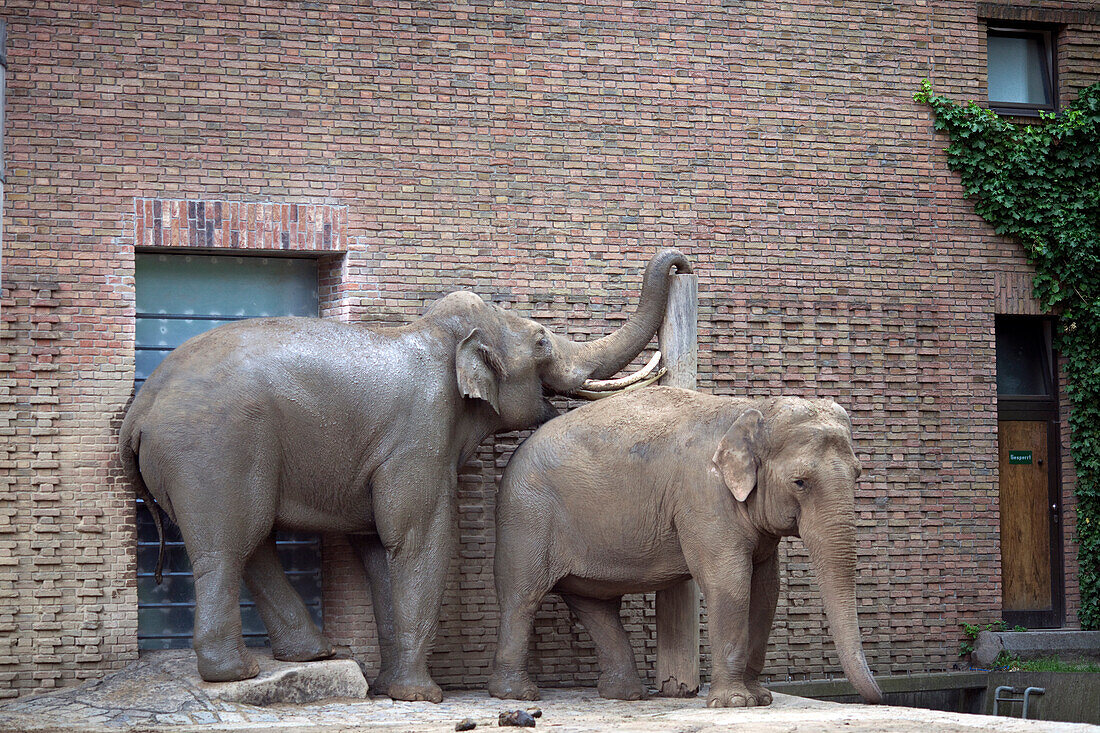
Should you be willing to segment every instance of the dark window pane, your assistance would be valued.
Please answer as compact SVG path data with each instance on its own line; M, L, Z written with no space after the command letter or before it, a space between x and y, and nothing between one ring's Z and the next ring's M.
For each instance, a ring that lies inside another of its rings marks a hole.
M190 631L193 627L193 606L157 606L151 607L139 605L139 628L156 630L152 633L139 634L139 649L187 648L192 644Z
M138 591L139 603L146 605L182 604L193 604L194 592L192 575L188 573L165 573L161 584L156 584L155 579L152 575L138 577Z
M999 34L992 32L987 36L988 97L991 102L1032 105L1038 107L1053 105L1053 98L1046 33Z
M229 317L254 317L295 315L316 316L318 304L316 259L210 255L156 254L138 253L136 257L135 286L136 306L139 314L168 314Z
M158 318L139 314L136 320L136 342L145 348L154 349L163 347L166 353L160 356L156 363L169 351L179 346L186 340L207 330L239 320L238 318L226 319L205 318L201 319L176 318L172 319Z
M1048 327L1042 320L1004 317L996 320L997 385L999 395L1034 396L1050 396L1052 392Z

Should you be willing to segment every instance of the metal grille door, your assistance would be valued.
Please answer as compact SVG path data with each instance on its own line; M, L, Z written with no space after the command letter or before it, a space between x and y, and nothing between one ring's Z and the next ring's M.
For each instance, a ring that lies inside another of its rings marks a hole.
M136 359L135 390L139 388L164 357L191 336L232 321L265 316L316 316L318 312L316 260L286 258L140 253L136 255ZM170 521L164 521L167 544L163 583L158 586L153 577L158 551L158 539L153 519L139 502L137 521L138 547L139 647L145 649L190 647L193 627L194 591L190 565L178 530ZM279 557L291 583L302 596L316 623L321 624L320 540L316 535L278 531L276 537ZM266 645L266 632L245 586L241 586L243 635L250 646Z

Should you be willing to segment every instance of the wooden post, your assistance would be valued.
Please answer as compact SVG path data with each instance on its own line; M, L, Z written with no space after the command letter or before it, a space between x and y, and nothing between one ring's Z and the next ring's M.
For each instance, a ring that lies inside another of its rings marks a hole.
M692 697L698 693L700 666L699 654L700 636L699 622L700 606L700 593L694 580L690 580L656 593L657 677L661 695L671 697ZM673 275L664 320L658 332L659 346L668 371L661 381L662 385L691 389L696 387L698 347L697 342L697 277L694 273Z

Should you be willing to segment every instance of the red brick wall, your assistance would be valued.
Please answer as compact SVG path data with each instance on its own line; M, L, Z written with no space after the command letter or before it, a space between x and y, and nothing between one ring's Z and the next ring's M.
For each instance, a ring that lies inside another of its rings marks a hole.
M994 620L1000 607L993 318L999 310L997 273L1025 272L1020 247L993 234L965 200L926 110L910 99L922 77L957 99L984 97L984 28L978 17L1038 11L964 2L776 3L520 3L507 6L294 2L85 3L7 0L9 81L0 384L0 696L71 682L135 658L132 495L118 480L113 438L132 387L134 198L346 206L346 249L322 256L322 311L327 316L379 324L406 323L443 292L467 287L575 337L606 334L637 295L641 266L656 248L675 244L690 254L700 271L700 388L723 394L828 394L850 409L864 471L859 493L861 614L871 666L877 673L946 668L955 663L960 622ZM461 538L432 665L441 683L480 686L491 657L497 620L491 573L493 486L517 435L488 442L464 471L459 499ZM784 585L767 675L812 675L838 671L805 556L797 540L786 544ZM326 546L326 628L373 663L374 641L361 580L338 538ZM593 683L595 662L590 643L558 603L547 603L536 626L537 678L544 684ZM1059 53L1063 100L1098 76L1097 19L1091 1L1043 3L1066 27ZM625 610L646 670L652 670L651 603L637 598ZM1067 595L1071 624L1077 596L1073 545L1067 532Z

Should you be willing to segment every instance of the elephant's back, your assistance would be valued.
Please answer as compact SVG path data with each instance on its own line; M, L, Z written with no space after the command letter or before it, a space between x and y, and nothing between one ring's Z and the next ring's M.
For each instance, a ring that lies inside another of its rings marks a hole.
M203 392L209 394L225 391L239 393L242 383L256 389L265 382L283 379L287 373L299 372L308 373L320 364L334 365L349 354L373 353L378 336L369 330L347 324L316 318L283 317L249 319L220 326L193 337L172 351L153 372L142 388L135 402L155 400L164 391L185 388L191 393Z
M286 440L289 435L313 444L322 451L321 439L337 437L339 443L372 439L357 429L356 417L371 404L381 410L402 397L372 386L385 374L409 368L391 349L385 349L385 337L360 327L322 319L289 317L251 319L222 326L193 337L169 354L141 388L124 421L123 438L137 431L186 436L195 441L207 441L209 436L256 441L259 427L270 433L273 439Z
M718 397L680 388L659 386L645 388L586 404L548 422L533 435L531 441L536 445L561 445L596 444L609 447L621 446L630 438L651 443L670 440L679 435L694 431L696 425L709 417L718 418L729 409L731 398Z
M150 377L151 383L160 371L166 376L182 370L198 374L235 370L246 364L253 370L264 364L296 353L303 355L342 348L361 347L376 335L365 329L347 324L318 318L294 317L248 319L220 326L193 337L172 351Z
M659 485L678 481L697 446L710 458L724 422L728 422L731 399L670 387L650 387L584 405L541 426L517 449L502 478L500 502L524 502L541 495L543 500L575 507L591 502L598 506L608 495L617 501L624 496L633 496L639 501L648 501Z

